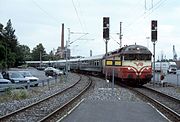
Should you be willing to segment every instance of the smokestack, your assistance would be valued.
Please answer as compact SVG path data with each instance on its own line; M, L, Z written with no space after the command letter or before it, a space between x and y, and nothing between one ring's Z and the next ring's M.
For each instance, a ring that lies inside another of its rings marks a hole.
M90 50L90 57L92 57L92 50Z
M64 49L64 23L62 23L62 27L61 38L61 49Z

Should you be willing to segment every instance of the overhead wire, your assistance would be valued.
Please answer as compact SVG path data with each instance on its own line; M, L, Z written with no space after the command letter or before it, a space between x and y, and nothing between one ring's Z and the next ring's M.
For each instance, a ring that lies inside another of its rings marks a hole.
M76 15L81 26L83 32L85 32L84 28L79 15L78 12L77 8L73 0L72 1L72 2Z
M53 20L59 24L58 18L55 17L50 14L44 9L34 0L32 0L32 1L36 7L40 9L42 12L48 16Z
M143 18L145 19L146 18L151 14L155 11L153 10L155 10L162 6L162 4L166 1L168 0L160 0L155 4L152 3L152 7L149 9L145 9L148 11L142 14L138 17L137 21L132 21L134 22L128 25L130 26L134 24L138 21ZM153 0L152 1L153 3ZM145 6L146 6L146 5L145 4Z
M83 17L82 18L83 15L81 13L82 16L81 15L82 20L81 18L83 26L85 30L85 34L87 31L86 24ZM83 11L79 2L79 0L75 0L77 1L78 11L79 9L80 13Z
M114 41L120 46L120 42L118 42L118 41L114 39L115 38L110 35L111 39Z
M127 28L129 28L138 22L139 22L145 19L149 16L156 10L164 4L167 0L160 0L154 4L152 3L152 7L149 9L148 10L146 5L145 8L147 9L144 9L148 11L143 13L136 19L136 20L129 24L124 28L124 30L128 30L126 29L131 30ZM153 2L153 0L151 1Z
M155 11L153 10L155 10L162 6L167 0L161 0L157 2L149 11L149 13L144 17L147 17Z

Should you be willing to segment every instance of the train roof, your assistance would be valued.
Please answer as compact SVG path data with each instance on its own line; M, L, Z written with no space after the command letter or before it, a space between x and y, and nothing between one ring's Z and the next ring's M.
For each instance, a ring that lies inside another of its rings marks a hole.
M139 45L128 45L130 46L126 46L121 49L119 50L121 50L120 53L123 54L136 54L134 53L139 54L153 54L151 52L147 47Z
M105 54L101 55L93 56L89 57L77 58L70 59L67 61L74 62L79 61L92 60L96 60L103 59L104 55ZM56 62L63 63L61 62L66 62L66 60L59 60Z
M73 62L74 61L75 62L80 60L82 58L74 58L67 61L72 61Z
M105 54L101 55L98 55L89 57L81 58L80 61L91 60L96 60L103 59L104 55Z
M36 64L41 63L47 63L51 61L25 61L28 65L28 63L31 64L35 64L38 63Z

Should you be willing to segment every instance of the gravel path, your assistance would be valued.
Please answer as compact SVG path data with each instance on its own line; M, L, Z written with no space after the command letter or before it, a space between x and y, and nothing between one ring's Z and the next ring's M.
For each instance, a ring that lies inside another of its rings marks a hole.
M128 90L124 88L117 85L114 85L114 92L112 89L112 84L111 82L107 83L106 81L99 78L95 78L94 76L93 80L95 81L95 85L94 89L90 91L89 96L88 94L87 99L94 100L111 100L111 101L113 100L126 101L141 102L143 102Z
M145 86L156 90L166 94L170 96L172 96L179 99L180 101L180 87L174 86L175 87L169 86L164 87L157 85L152 86L154 85L152 84L145 84L147 85L143 85Z

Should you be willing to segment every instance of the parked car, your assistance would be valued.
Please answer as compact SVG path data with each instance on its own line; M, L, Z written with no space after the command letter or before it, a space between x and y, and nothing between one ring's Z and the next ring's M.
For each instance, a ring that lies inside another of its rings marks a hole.
M29 79L29 80L33 87L34 86L38 86L38 84L39 78L36 77L32 75L30 71L19 71L25 78ZM33 83L34 82L36 83Z
M25 78L20 72L16 71L5 71L7 72L3 72L2 76L3 74L3 78L10 80L12 83L20 83L18 84L28 83L29 81L29 79Z
M11 84L11 81L3 78L2 74L0 72L0 86L1 88L1 84Z
M176 74L177 68L177 64L174 62L155 62L155 71L157 72L161 72L162 71L164 73L172 73Z
M9 85L12 84L10 80L4 79L1 73L0 74L0 91L6 91L4 90L10 87Z
M41 66L42 67L37 67L37 70L45 70L45 67Z
M52 76L63 75L64 74L63 71L52 67L48 67L43 71L45 71L45 75L48 76Z

